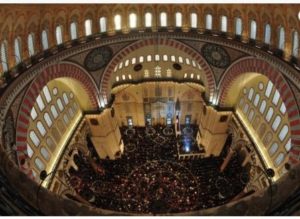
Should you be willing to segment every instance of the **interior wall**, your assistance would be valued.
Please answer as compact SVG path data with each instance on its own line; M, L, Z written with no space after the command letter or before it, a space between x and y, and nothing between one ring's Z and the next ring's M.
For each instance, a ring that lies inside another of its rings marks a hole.
M98 115L86 115L85 118L90 127L91 135L91 139L95 149L101 159L109 159L113 160L119 157L124 150L120 132L116 117L115 116L111 109L106 109Z
M195 124L199 123L199 117L203 104L203 100L201 94L204 90L202 86L190 83L180 84L173 82L146 82L136 85L122 85L113 89L115 96L114 107L119 126L126 125L128 124L127 118L131 116L134 126L145 126L146 117L151 115L151 121L152 125L162 124L165 125L168 116L172 118L172 124L175 124L176 120L175 109L175 104L178 99L180 103L180 111L179 118L181 124L185 124L185 116L191 116L191 122Z
M200 144L204 146L205 150L205 156L207 157L212 155L215 156L219 156L223 149L226 140L228 135L228 126L231 120L232 112L227 111L223 112L219 112L215 109L213 107L204 105L201 112L200 116L199 129L199 133L200 137L197 139Z

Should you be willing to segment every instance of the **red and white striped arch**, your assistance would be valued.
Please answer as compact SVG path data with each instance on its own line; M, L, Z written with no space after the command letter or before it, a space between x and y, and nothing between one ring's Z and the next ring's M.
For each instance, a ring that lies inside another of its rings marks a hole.
M110 81L112 80L112 76L116 65L117 65L129 54L140 48L152 45L162 45L171 47L183 52L190 56L200 65L203 70L204 74L206 78L207 84L208 97L212 97L216 88L216 84L213 72L210 67L204 58L195 50L187 45L175 40L166 38L155 39L147 39L136 42L126 47L119 52L114 57L110 62L105 70L101 80L100 89L100 94L103 99L107 101L107 98L110 94Z
M294 165L299 162L300 158L300 124L299 111L296 100L294 96L288 83L279 71L265 61L252 57L247 57L239 60L234 63L227 69L221 82L219 88L219 106L223 107L226 106L226 99L228 95L228 92L234 81L242 74L251 72L260 73L266 76L274 85L277 88L286 107L288 116L290 123L292 148L289 153L289 162Z

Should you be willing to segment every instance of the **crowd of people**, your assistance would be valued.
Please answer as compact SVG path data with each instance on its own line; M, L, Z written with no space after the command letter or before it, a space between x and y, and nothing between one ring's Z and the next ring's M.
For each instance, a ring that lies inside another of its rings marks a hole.
M124 212L143 213L177 213L214 207L226 203L242 191L246 183L245 178L245 171L237 157L233 157L228 166L223 173L219 173L219 168L226 153L222 153L221 157L212 157L195 160L187 160L179 161L177 158L177 144L179 139L175 137L175 130L171 127L162 126L146 127L121 127L120 129L125 146L124 153L120 159L115 160L103 159L99 159L93 146L90 140L88 140L88 147L91 153L90 158L80 152L74 156L74 161L79 169L70 168L67 174L71 185L80 196L96 207ZM99 172L97 169L104 170ZM240 180L242 175L243 180Z

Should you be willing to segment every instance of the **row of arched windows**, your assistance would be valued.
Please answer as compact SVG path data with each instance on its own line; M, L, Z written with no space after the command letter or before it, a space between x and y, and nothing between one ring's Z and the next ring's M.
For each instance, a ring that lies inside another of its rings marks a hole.
M74 98L74 94L70 91L59 92L57 86L50 90L48 86L44 86L42 90L36 99L36 104L32 108L30 113L31 121L30 130L28 134L29 139L27 141L27 152L28 156L34 164L33 169L33 173L34 177L38 171L38 173L46 168L46 165L50 160L54 153L55 154L57 150L57 146L63 133L68 129L68 127L74 119L79 109L77 102Z
M284 123L284 118L286 115L286 108L284 103L281 99L279 91L275 87L271 81L268 81L267 85L260 81L257 85L257 88L253 87L245 88L243 89L240 101L238 106L241 110L247 120L247 122L253 126L257 135L261 140L265 147L267 152L272 160L275 167L279 167L283 162L285 160L286 154L291 148L291 139L289 135L289 128L288 124ZM270 126L272 130L268 131L267 126Z
M181 64L191 65L195 68L197 68L200 70L202 69L198 62L197 62L194 60L189 58L185 58L181 56L169 55L166 54L162 55L158 54L152 55L148 54L150 55L136 57L132 57L130 61L130 59L127 59L124 61L119 62L119 64L115 66L114 71L115 73L119 68L119 70L130 65L134 65L138 63L150 62L155 61L162 61L166 62L168 61L172 62L177 63L177 62Z
M153 26L168 27L168 14L162 11L159 15L159 22L157 25L153 24L153 13L147 12L144 17L144 27L151 27ZM3 73L9 69L7 50L8 46L6 41L1 43L1 60ZM14 43L14 55L16 64L20 63L22 59L22 49L20 37L16 37ZM27 48L29 57L33 56L37 52L35 48L35 33L29 33L27 40ZM294 30L291 37L292 47L292 55L298 58L299 40L298 32ZM285 30L283 26L278 26L278 37L277 48L281 50L285 50ZM271 44L272 36L271 34L272 30L270 24L265 24L263 42L268 45ZM63 35L63 28L61 24L55 27L55 36L56 44L59 45L64 42ZM257 24L255 20L250 20L249 38L256 41L257 35ZM243 23L241 18L236 17L234 23L235 30L234 34L241 36L243 31ZM41 41L43 50L49 49L48 32L47 30L43 30L41 34ZM85 19L84 25L85 35L88 36L92 35L94 31L92 29L92 19ZM74 40L78 38L77 22L73 21L70 25L70 39ZM226 33L228 30L228 17L223 15L220 18L220 31ZM210 14L205 14L205 30L213 30L213 16ZM106 17L101 17L99 20L99 27L100 33L107 32L107 26L108 22ZM137 13L129 13L129 27L133 29L137 27ZM190 13L190 28L198 28L198 13ZM122 29L122 19L121 15L117 14L114 17L114 29L118 31ZM175 12L175 27L182 27L183 23L182 21L183 17L182 12Z

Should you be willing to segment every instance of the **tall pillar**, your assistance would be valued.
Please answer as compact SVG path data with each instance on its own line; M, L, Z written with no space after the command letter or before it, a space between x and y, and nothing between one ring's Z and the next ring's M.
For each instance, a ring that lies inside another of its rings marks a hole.
M242 167L245 167L247 163L251 161L251 156L249 153L244 160L242 164Z
M230 146L229 151L220 168L220 172L223 172L225 168L226 168L232 157L234 153L234 151Z

